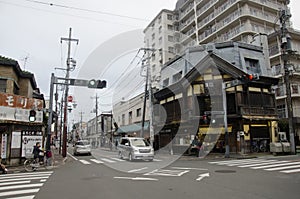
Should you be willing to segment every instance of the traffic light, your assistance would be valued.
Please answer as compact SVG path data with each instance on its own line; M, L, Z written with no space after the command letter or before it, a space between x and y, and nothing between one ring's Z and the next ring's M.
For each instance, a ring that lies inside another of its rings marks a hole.
M34 122L36 119L36 111L32 109L31 111L30 109L29 116L29 120L30 122Z
M88 88L100 88L98 89L106 88L106 86L107 82L104 80L100 81L102 80L97 80L93 79L89 81L88 84Z
M242 81L243 82L249 82L254 80L258 80L259 79L259 75L256 73L252 74L246 74L239 77L238 79Z

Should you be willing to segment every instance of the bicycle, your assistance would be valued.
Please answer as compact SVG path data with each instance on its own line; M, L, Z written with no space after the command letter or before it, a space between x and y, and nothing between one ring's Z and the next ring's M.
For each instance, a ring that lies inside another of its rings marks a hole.
M33 158L33 155L32 155L24 161L24 167L26 171L35 171L39 169L39 168L43 168L47 170L51 169L53 168L53 164L50 160L50 158L46 158L45 154L42 158L44 160L40 162Z

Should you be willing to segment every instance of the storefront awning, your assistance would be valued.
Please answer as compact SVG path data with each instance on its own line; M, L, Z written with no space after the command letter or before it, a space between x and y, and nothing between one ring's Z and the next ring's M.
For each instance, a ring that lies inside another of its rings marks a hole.
M132 125L121 126L118 128L117 133L124 133L137 132L141 131L142 127L142 123L140 122L141 123L130 124ZM146 121L144 124L144 130L147 130L149 127L149 121Z

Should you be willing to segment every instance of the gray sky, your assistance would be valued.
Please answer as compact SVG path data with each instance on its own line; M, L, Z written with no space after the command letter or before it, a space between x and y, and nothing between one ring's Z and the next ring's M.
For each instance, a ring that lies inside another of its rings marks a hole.
M99 74L94 74L93 70L86 70L86 65L90 65L91 61L98 55L105 46L105 42L110 47L111 38L129 31L144 29L160 10L165 8L172 10L175 8L176 0L112 0L108 1L100 0L8 0L0 0L0 22L1 26L0 39L0 55L15 59L19 62L21 68L34 73L38 86L46 97L49 95L49 88L50 76L53 71L56 76L64 77L64 71L54 70L55 66L65 68L65 64L67 48L66 42L60 43L60 37L67 37L69 28L72 27L73 32L72 37L79 39L79 45L72 44L72 56L77 62L77 68L71 73L71 77L92 78L98 76L108 78L108 85L115 82L106 75L118 78L122 73L115 74L103 67ZM137 52L132 49L128 49L130 56L122 56L105 63L115 67L122 65L126 67ZM292 0L290 4L292 16L293 28L300 30L300 21L295 19L300 19L300 13L296 11L300 6L300 1ZM78 101L81 95L89 98L96 93L89 91L78 89ZM87 117L89 117L89 111L93 108L83 105L78 111L85 109ZM127 72L132 70L131 75L139 72L133 73L135 67L129 67ZM104 96L116 95L110 93L106 89ZM102 110L106 110L105 106L106 100L102 100L103 105ZM52 3L57 6L50 6L49 3ZM79 10L78 8L85 9L90 11ZM103 14L103 12L110 13L112 14ZM140 60L136 59L134 64ZM26 64L25 57L28 57ZM89 71L88 74L82 72ZM137 77L133 75L132 78Z

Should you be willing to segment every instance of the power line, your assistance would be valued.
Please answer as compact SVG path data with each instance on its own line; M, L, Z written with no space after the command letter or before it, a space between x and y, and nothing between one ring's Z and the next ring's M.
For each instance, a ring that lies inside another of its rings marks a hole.
M84 8L80 8L72 6L65 5L52 3L48 3L36 0L24 0L26 1L39 4L51 6L56 7L60 7L62 8L76 10L88 12L100 14L114 16L118 17L131 19L135 20L144 21L148 21L150 20L139 18L133 17L126 15L121 15L108 12L101 11L88 9Z

